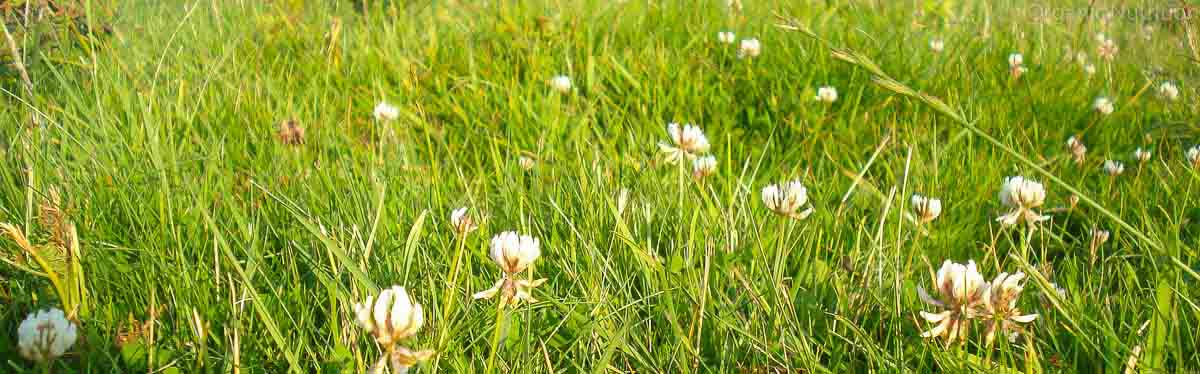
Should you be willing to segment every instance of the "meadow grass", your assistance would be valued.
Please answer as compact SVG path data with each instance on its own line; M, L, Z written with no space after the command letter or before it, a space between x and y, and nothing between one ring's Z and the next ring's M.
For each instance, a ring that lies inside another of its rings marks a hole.
M489 2L285 0L87 3L88 22L109 23L111 34L83 34L54 48L27 53L33 96L6 75L0 130L0 219L26 235L71 292L57 292L29 253L7 238L1 242L0 327L11 332L33 310L74 304L81 337L54 372L365 372L383 352L355 322L353 304L391 285L402 285L425 308L425 327L403 345L438 351L417 372L1178 372L1200 370L1197 237L1200 173L1183 154L1197 142L1197 37L1194 21L1173 22L1160 1L1063 1L1047 14L1044 2L745 1L740 11L722 2L573 1ZM1015 340L984 344L979 323L963 345L919 336L931 327L917 312L934 310L918 298L917 286L934 290L933 273L943 262L975 260L986 277L1020 271L1030 275L1018 305L1039 317ZM510 229L537 237L543 253L529 275L548 280L532 292L537 301L497 313L496 300L471 299L502 276L487 254L491 236ZM1031 231L994 221L1009 210L996 197L1005 178L1019 174L1045 183L1047 220ZM704 129L718 172L701 180L691 177L691 165L666 163L657 143L668 142L667 122L694 123ZM761 188L795 178L806 184L813 215L804 220L784 219L763 207ZM18 354L16 333L0 333L0 372L37 372ZM942 216L918 227L909 205L914 192L943 200ZM719 30L762 41L760 57L738 58L738 46L718 42ZM466 206L481 228L460 238L448 221L452 209ZM287 119L305 128L303 145L281 143L276 130ZM1121 48L1112 62L1097 57L1095 34L1115 39ZM1087 160L1076 165L1064 144L1073 135L1088 144ZM399 108L398 120L377 121L371 111L382 100ZM572 78L574 90L561 95L547 83L559 73ZM1180 100L1165 100L1155 93L1165 80L1179 85ZM839 100L827 104L813 100L819 86L837 87ZM1111 178L1100 168L1106 158L1125 162L1125 174ZM1013 79L1006 59L1022 52L1027 72ZM1099 115L1091 106L1102 95L1116 102L1112 115ZM1113 9L1157 10L1139 17L1103 17ZM61 247L63 221L73 222L78 238ZM1093 249L1092 229L1109 230L1112 238ZM1081 50L1098 69L1090 76L1074 56ZM1154 152L1141 164L1131 154L1139 146ZM946 50L933 52L928 42L941 38Z

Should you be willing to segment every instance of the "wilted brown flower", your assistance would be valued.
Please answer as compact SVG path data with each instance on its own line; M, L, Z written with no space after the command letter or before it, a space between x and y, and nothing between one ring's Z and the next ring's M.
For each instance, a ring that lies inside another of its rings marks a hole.
M1089 250L1091 261L1094 263L1097 257L1097 249L1101 246L1110 238L1110 232L1106 230L1102 230L1094 226L1091 230L1091 238L1089 244Z
M305 143L305 129L301 127L298 121L294 119L289 119L279 123L278 134L278 138L283 144L290 145L299 145Z
M1087 147L1078 139L1074 135L1067 140L1067 147L1072 156L1072 158L1077 165L1082 165L1086 160Z

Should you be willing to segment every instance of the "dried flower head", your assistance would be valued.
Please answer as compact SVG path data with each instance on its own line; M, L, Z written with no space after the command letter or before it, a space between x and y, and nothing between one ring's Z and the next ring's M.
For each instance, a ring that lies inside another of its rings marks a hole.
M298 121L294 119L289 119L281 122L278 127L277 136L281 143L288 145L299 145L305 143L305 129L301 127Z
M476 293L473 297L477 299L489 299L499 294L501 307L515 305L518 301L537 302L531 293L532 289L544 283L545 279L534 280L516 279L519 274L527 269L541 254L539 240L533 237L510 231L496 235L492 240L490 247L490 257L501 269L503 274L501 278L492 288Z
M49 242L58 250L66 250L74 245L75 237L75 227L69 218L67 211L62 199L59 188L55 186L49 186L46 191L46 196L39 202L37 216L40 225L50 230Z
M1086 160L1087 147L1082 141L1073 136L1067 140L1067 147L1072 156L1072 158L1077 165L1082 165Z
M918 223L924 224L932 221L940 215L942 208L940 199L926 197L918 194L914 194L911 199L912 209L917 218Z
M1189 149L1185 152L1185 156L1189 163L1193 168L1200 168L1200 144Z
M1090 231L1089 250L1091 264L1097 260L1098 250L1110 237L1110 232L1106 230L1102 230L1095 226L1094 225Z
M939 309L937 313L921 311L920 314L927 322L935 324L933 328L921 334L922 337L943 337L949 342L966 339L969 331L970 320L978 311L987 291L988 285L978 270L973 260L964 265L946 260L936 274L935 289L938 294L936 298L932 296L922 287L918 286L918 294L922 301Z
M1004 206L1011 209L1010 212L997 218L997 221L1005 225L1013 225L1021 222L1025 222L1030 225L1049 219L1049 217L1040 215L1035 209L1041 206L1044 202L1046 193L1042 184L1030 179L1019 176L1013 176L1005 179L998 197Z
M67 319L63 311L57 308L50 308L32 313L23 320L18 328L18 349L22 357L35 362L48 362L62 356L77 340L77 326Z

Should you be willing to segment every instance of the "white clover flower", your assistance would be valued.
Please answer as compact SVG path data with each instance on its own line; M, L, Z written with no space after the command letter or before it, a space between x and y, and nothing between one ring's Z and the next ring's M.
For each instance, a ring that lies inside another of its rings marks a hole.
M756 39L752 38L750 39L745 39L741 40L739 47L738 56L740 58L751 58L758 57L761 52L761 43Z
M549 83L552 89L560 93L566 94L571 92L573 87L571 79L565 75L557 75L551 79Z
M1186 151L1185 156L1188 161L1192 167L1196 168L1200 168L1200 145L1195 146Z
M380 101L375 107L373 113L376 120L383 121L392 121L397 119L399 115L399 109L385 101Z
M777 214L790 218L803 220L808 217L814 210L811 206L801 212L800 209L806 205L808 200L806 187L798 180L794 180L780 185L772 184L764 187L761 193L763 201L766 207Z
M717 168L717 161L714 156L708 155L699 157L693 160L693 176L697 178L702 178L714 174Z
M505 273L514 274L522 272L540 256L540 240L528 235L520 235L515 231L501 232L491 240L489 256Z
M718 33L718 42L725 44L732 44L736 42L736 37L734 33L729 31L722 31Z
M1025 276L1021 271L1011 275L1005 272L996 277L989 286L985 287L985 291L983 295L982 310L976 313L991 320L985 333L985 340L990 346L997 334L1007 331L1014 333L1024 330L1017 323L1028 323L1038 318L1037 314L1023 314L1016 304L1024 286L1021 282ZM1016 336L1007 333L1012 341Z
M1114 59L1119 49L1115 42L1111 39L1107 38L1102 34L1098 34L1098 40L1099 44L1097 48L1097 54L1102 58L1110 61Z
M1071 154L1074 161L1077 165L1081 165L1085 162L1086 158L1087 148L1082 141L1073 136L1067 140L1067 145L1068 149Z
M820 101L826 103L831 103L835 102L838 98L838 93L836 88L831 86L823 86L818 88L817 93L814 100Z
M519 274L527 269L541 255L540 242L534 237L510 231L501 233L492 238L490 249L490 256L503 272L501 279L491 288L474 294L473 299L489 299L499 294L501 307L515 305L518 301L537 302L531 293L532 289L544 283L546 279L541 279L532 281L516 278Z
M666 156L668 163L675 163L684 158L693 159L699 155L708 152L710 145L703 131L697 126L690 124L686 124L682 126L676 123L668 123L667 130L673 144L659 143L659 147Z
M1090 76L1095 74L1096 72L1096 67L1094 64L1088 63L1086 64L1085 64L1083 68L1085 73Z
M473 218L468 214L468 207L462 207L455 209L451 212L450 221L452 227L458 235L462 235L466 234L477 229L478 227Z
M999 196L1002 204L1012 210L996 219L1004 225L1013 225L1021 222L1025 222L1030 225L1049 219L1049 217L1041 215L1034 210L1044 204L1046 193L1042 184L1020 176L1007 177L1002 186Z
M943 39L939 38L935 38L930 40L929 45L931 50L936 53L940 53L943 52L945 45Z
M1112 113L1115 109L1114 104L1111 99L1102 96L1096 98L1093 103L1092 108L1099 113L1103 115L1108 115Z
M354 304L356 321L360 327L372 334L375 339L388 353L375 366L380 369L385 362L390 362L394 372L403 372L412 366L431 357L434 352L428 350L414 351L396 344L410 337L420 330L424 323L422 306L411 299L405 288L397 285L383 291L376 297L370 296L362 303Z
M923 319L936 325L931 329L922 333L921 337L944 337L949 343L958 340L965 340L969 330L970 319L976 315L981 307L988 289L988 284L979 272L973 260L964 265L946 260L936 274L935 285L938 294L936 298L927 293L923 287L917 286L918 296L924 302L941 310L937 313L919 312Z
M1027 70L1023 63L1023 55L1019 53L1014 53L1009 55L1008 61L1010 68L1010 73L1013 78L1018 78L1026 72Z
M536 165L536 161L529 157L523 155L518 158L518 164L523 170L528 171L532 170Z
M356 320L359 326L371 333L379 344L387 346L412 336L424 325L422 305L413 302L404 287L394 286L382 291L377 297L371 295L362 303L355 304Z
M1011 69L1015 69L1023 66L1023 55L1019 53L1013 53L1008 56L1008 62Z
M1149 161L1152 156L1152 152L1139 147L1135 150L1133 155L1136 160L1140 163L1144 163Z
M1125 168L1124 164L1118 161L1114 160L1106 160L1103 166L1105 172L1109 175L1113 177L1117 176L1123 173Z
M1162 82L1158 88L1158 92L1159 96L1167 100L1173 101L1177 99L1179 95L1179 91L1177 87L1171 82Z
M49 308L29 314L21 323L18 328L18 348L21 355L26 359L37 362L48 362L62 356L77 341L78 333L76 325L67 319L63 311L57 308Z
M918 194L914 194L911 199L912 207L913 211L916 216L919 223L928 223L940 216L941 210L942 208L940 199L926 197Z

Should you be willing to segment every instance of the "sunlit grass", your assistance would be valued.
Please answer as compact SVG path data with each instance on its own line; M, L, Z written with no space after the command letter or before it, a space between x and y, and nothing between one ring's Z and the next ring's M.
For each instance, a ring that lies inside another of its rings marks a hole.
M587 1L583 2L319 2L159 2L96 6L95 19L112 23L110 34L31 55L32 97L5 75L0 132L0 222L27 241L1 240L0 372L39 370L18 353L16 327L33 311L58 306L77 322L79 337L54 372L365 372L391 352L420 348L416 372L782 372L1100 372L1200 370L1196 341L1200 165L1195 80L1200 43L1193 25L1161 16L1104 18L1104 9L1163 9L1159 2L1106 2L1070 1L1048 14L1034 2L954 2L914 8L911 2L744 2L739 12L720 2ZM967 264L1018 295L1021 334L987 339L982 319L958 343L920 335L934 327L918 313L933 312L916 291L939 283L935 271L946 261ZM399 343L378 344L378 317L365 330L355 308L395 285L423 309L423 326ZM510 230L540 243L540 257L518 268L491 254L492 238ZM1035 205L1006 181L1017 175L1043 189ZM62 241L67 226L78 239Z

